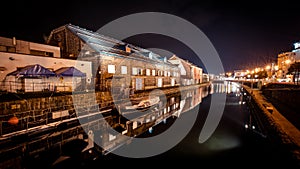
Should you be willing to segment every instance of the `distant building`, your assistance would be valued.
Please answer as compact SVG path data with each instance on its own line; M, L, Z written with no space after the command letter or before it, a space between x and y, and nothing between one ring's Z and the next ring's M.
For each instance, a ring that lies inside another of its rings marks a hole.
M234 70L233 74L233 78L236 79L241 79L246 78L247 72L248 71L242 70Z
M300 42L296 42L295 44L294 42L294 50L287 52L285 52L278 54L277 60L277 64L278 68L277 73L276 71L277 78L287 78L288 68L289 70L290 65L296 62L299 62L300 60Z
M198 67L195 65L186 60L184 60L179 57L175 55L172 56L172 57L168 59L169 62L173 64L178 66L179 70L180 70L181 84L182 85L198 84L204 82L202 81L203 77L203 72L202 68Z

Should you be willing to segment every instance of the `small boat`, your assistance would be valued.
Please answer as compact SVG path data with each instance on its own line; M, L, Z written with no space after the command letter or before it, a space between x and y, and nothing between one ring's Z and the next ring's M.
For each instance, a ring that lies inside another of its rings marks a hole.
M160 100L158 96L154 97L149 99L141 100L138 104L125 106L125 111L134 110L143 110L148 108L159 103Z

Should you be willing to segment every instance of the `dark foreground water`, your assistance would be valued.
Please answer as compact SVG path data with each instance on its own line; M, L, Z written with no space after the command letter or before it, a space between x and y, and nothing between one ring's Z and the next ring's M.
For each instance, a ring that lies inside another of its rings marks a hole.
M227 94L226 106L221 120L217 128L211 137L206 142L202 143L198 142L200 132L205 121L211 104L211 94L203 99L199 107L198 115L195 123L186 137L178 144L167 152L148 158L130 158L114 155L113 152L103 156L99 156L93 160L68 159L53 168L93 168L116 167L134 168L157 167L166 167L171 168L172 166L177 167L185 166L187 168L206 168L211 167L234 168L259 168L263 167L274 168L299 168L286 151L281 149L280 146L270 141L260 130L251 117L246 103L244 105L240 95L238 91L232 91ZM171 126L176 118L169 118L166 123L162 123L154 127L152 133L147 132L139 137L150 137L165 131L170 126ZM253 130L251 124L247 130L244 124L249 124L250 119L255 128ZM178 118L183 118L188 114L183 114Z

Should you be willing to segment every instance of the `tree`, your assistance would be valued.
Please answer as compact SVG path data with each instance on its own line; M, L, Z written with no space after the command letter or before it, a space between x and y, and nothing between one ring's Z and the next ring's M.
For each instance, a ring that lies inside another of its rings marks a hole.
M300 67L300 62L296 62L292 64L291 65L288 70L288 74L292 74L293 76L293 82L298 85L299 83Z
M268 77L267 72L268 71L263 70L265 71L261 71L256 74L258 74L258 78L261 79L267 78Z

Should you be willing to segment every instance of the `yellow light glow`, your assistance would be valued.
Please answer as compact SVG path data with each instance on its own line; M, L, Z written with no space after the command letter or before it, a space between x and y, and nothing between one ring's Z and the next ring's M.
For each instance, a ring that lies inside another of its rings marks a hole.
M265 68L266 70L270 70L271 68L270 64L269 66L268 64Z
M290 64L291 63L291 59L290 61L289 59L285 61L286 64Z

